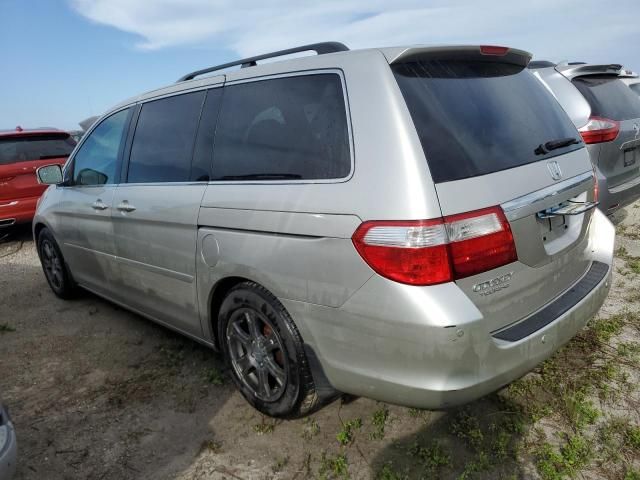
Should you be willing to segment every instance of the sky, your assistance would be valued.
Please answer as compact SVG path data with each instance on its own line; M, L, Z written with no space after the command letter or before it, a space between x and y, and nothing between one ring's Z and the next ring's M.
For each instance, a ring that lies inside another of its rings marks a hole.
M101 114L115 104L131 96L172 83L185 73L238 58L320 41L341 41L353 49L359 48L420 44L489 44L516 47L532 52L537 59L580 61L603 63L621 63L636 71L640 70L640 0L597 1L591 0L315 0L0 0L0 128L51 126L64 129L78 129L78 122L90 116Z

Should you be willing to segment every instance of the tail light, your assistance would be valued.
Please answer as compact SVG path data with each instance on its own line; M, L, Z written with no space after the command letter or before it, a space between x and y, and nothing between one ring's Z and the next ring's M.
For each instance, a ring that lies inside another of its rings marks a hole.
M370 221L362 223L352 237L356 249L369 266L380 275L395 281L412 285L431 285L463 278L496 268L517 260L516 250L509 224L500 207L492 207L475 211L431 220L407 221Z
M620 123L617 121L601 117L593 116L589 118L589 122L578 130L586 144L592 144L606 142L614 140L618 135L620 128Z

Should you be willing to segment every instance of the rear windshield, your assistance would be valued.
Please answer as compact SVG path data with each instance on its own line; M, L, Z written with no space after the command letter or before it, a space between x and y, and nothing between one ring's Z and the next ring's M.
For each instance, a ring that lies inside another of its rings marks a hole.
M17 137L8 137L4 138L0 137L0 165L28 161L68 157L77 143L68 135L28 135Z
M615 120L622 121L632 119L640 118L640 99L620 80L617 77L609 75L589 75L591 76L577 77L572 80L574 84L580 91L589 103L592 111L592 115L609 118Z
M436 183L462 179L516 167L581 148L583 144L573 144L541 154L538 147L548 141L580 137L567 115L553 97L527 69L511 64L477 61L430 60L394 65L392 68L409 109L422 144L432 177Z

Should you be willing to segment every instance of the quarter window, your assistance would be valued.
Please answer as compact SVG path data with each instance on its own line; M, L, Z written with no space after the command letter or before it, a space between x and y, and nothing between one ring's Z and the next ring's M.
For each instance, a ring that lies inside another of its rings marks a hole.
M112 184L117 182L119 152L124 139L129 116L129 109L125 109L112 115L100 123L90 134L74 157L74 184L83 186L94 185Z
M254 180L306 180L343 178L349 174L351 166L346 112L342 86L339 75L333 74L314 74L250 82L226 87L216 131L213 161L213 180L247 181Z
M134 136L129 163L127 182L132 183L169 182L189 181L194 140L205 92L200 91L148 102L142 105Z

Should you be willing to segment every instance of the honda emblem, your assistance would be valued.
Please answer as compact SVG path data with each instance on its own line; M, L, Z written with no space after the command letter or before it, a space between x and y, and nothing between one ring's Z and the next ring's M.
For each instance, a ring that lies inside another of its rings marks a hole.
M562 177L562 171L557 161L551 161L547 163L547 167L553 180L560 180Z

